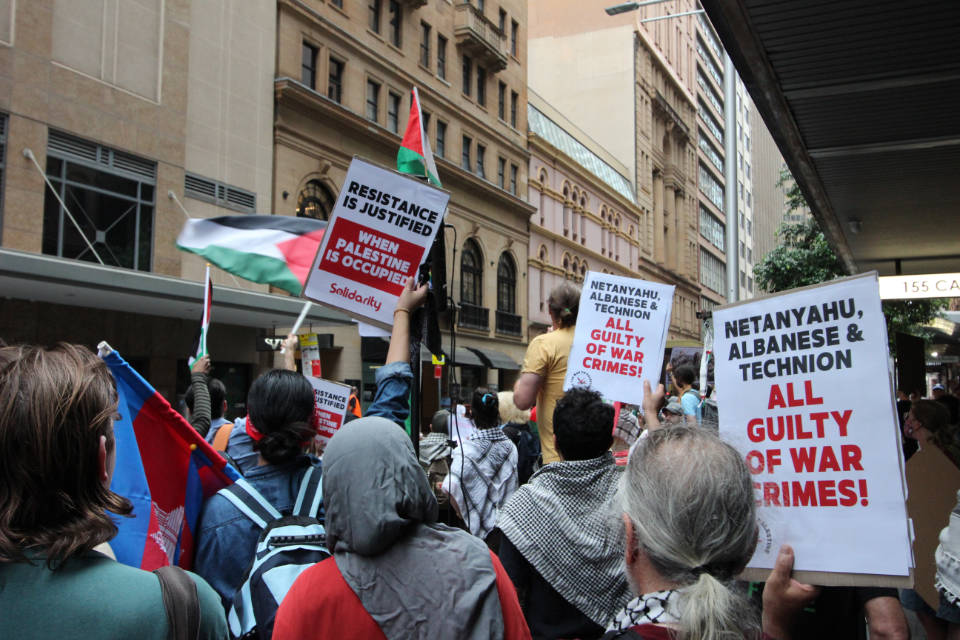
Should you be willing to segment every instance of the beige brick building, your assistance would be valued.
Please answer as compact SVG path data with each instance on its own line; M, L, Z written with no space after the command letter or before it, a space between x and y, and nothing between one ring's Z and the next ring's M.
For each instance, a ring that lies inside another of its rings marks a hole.
M185 219L180 203L194 217L271 211L273 172L273 98L276 8L270 3L200 0L0 0L0 283L0 337L9 342L74 341L93 347L105 338L172 400L189 377L184 363L197 328L202 298L203 260L175 249L175 239ZM258 334L291 324L301 306L296 300L268 294L265 287L242 283L219 271L215 275L215 326L208 345L235 403L241 403L251 379L273 359L255 350ZM309 319L319 325L343 318L317 308Z
M455 353L458 381L467 389L483 383L511 389L523 357L527 337L528 221L534 209L525 200L529 155L526 148L526 2L515 0L483 3L368 0L278 0L273 208L276 213L327 217L354 154L392 168L408 117L411 87L418 87L428 134L444 187L452 192L445 233L449 294L460 307ZM323 360L340 378L362 378L368 396L375 367L382 363L382 339L358 337L355 331L337 330L336 342L347 346L340 355ZM435 385L425 383L424 416L439 406ZM361 352L360 360L347 360L349 351ZM430 377L433 371L427 362L423 372Z
M530 246L535 268L543 268L555 277L565 273L562 262L566 251L577 266L620 273L625 271L676 285L670 339L696 339L699 335L698 231L695 136L696 102L693 91L693 29L689 22L646 28L633 14L605 15L602 1L536 0L530 3L530 89L573 125L569 132L597 155L609 155L608 166L621 168L636 200L610 194L587 190L571 183L564 194L564 179L547 177L551 184L542 184L531 169L532 185L548 195L542 204L544 213L555 212L552 220L534 218L531 236L555 236L562 249L546 264L538 247ZM590 228L566 228L567 209ZM536 171L550 162L537 156L533 145ZM580 168L574 179L584 180L589 174Z

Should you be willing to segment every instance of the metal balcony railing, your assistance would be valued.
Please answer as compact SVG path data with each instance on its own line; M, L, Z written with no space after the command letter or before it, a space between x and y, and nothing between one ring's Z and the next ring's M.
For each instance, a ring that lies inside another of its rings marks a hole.
M478 8L467 2L455 6L455 13L454 34L456 46L472 57L493 74L506 68L508 60L506 37L500 30L498 26L484 16Z
M489 309L477 306L467 303L461 303L460 307L459 322L460 327L484 330L489 330Z
M522 336L522 317L519 315L498 310L496 312L496 332L501 334L513 336Z

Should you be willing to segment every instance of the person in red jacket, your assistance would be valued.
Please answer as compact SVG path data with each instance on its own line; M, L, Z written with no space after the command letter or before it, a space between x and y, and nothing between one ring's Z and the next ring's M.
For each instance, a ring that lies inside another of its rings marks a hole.
M412 638L464 638L518 640L531 638L513 586L501 564L481 540L464 531L438 524L437 500L416 457L409 437L399 426L384 418L370 416L352 422L333 436L324 454L323 497L326 510L327 545L334 556L317 564L301 574L286 595L277 613L273 640Z

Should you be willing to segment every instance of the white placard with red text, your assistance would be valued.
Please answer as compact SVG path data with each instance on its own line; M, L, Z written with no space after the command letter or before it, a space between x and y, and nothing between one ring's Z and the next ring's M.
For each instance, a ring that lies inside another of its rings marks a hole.
M670 322L674 286L597 272L587 272L581 295L574 339L568 360L564 391L574 387L588 387L598 391L608 400L642 404L643 380L648 380L655 386L661 369L666 338Z
M871 273L714 310L716 373L721 436L742 452L751 472L758 507L759 543L748 568L771 569L781 544L789 543L795 550L795 571L908 576L912 563L897 419L889 376L887 332L881 308L876 273Z
M313 388L315 397L314 418L317 430L317 439L325 446L342 425L346 414L351 390L350 386L307 375L305 376Z
M352 315L386 327L390 327L397 299L408 277L416 275L442 223L450 195L422 181L378 166L355 157L350 166L319 250L315 258L303 292L304 297L343 310Z

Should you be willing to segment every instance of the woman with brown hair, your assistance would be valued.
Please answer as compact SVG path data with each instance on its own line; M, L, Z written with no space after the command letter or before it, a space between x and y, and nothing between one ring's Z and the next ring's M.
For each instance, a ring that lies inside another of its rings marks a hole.
M131 502L109 490L116 454L112 423L117 413L117 390L107 366L88 349L62 342L52 347L16 346L0 348L0 613L0 637L35 638L167 638L169 626L160 584L156 575L118 563L94 549L118 533L110 515L130 516ZM200 638L226 638L226 623L215 592L202 580L194 576L200 603Z

